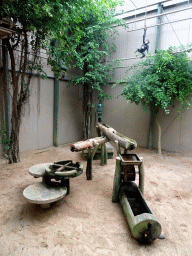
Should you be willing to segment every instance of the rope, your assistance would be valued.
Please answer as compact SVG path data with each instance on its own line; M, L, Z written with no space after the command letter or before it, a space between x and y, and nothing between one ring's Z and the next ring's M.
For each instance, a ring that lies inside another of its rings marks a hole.
M146 20L147 8L147 0L146 0L146 4L145 17L145 29L146 27Z
M132 0L130 0L134 6L135 8L135 30L136 28L136 13L137 7Z
M174 29L167 16L163 8L163 13L164 13L168 21L168 22L172 29L175 34L175 35L177 38L181 46L181 43L178 36L177 35Z
M190 17L189 26L188 39L187 45L188 43L189 45L189 40L190 30L191 18L191 14L190 12ZM188 8L189 6L189 0L188 1Z

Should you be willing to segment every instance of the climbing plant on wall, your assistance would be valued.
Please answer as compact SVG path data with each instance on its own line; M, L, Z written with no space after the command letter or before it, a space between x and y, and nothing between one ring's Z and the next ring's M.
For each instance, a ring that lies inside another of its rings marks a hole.
M60 65L59 60L68 61L75 59L76 54L78 55L83 49L82 45L84 41L93 29L92 37L97 33L95 27L89 29L80 25L90 23L85 19L82 23L82 18L84 14L90 12L94 17L98 16L101 23L104 18L104 12L102 12L101 6L110 9L115 7L119 0L57 0L27 0L23 1L11 0L2 0L0 7L0 20L5 18L12 21L15 32L2 41L3 45L2 49L8 51L11 67L10 88L7 88L6 81L5 72L3 72L4 90L9 90L12 99L11 114L11 132L10 136L7 140L8 157L10 163L19 161L19 133L23 108L30 95L31 79L35 72L34 71L38 70L37 74L47 77L42 68L40 50L45 49L50 55L48 62L52 67L54 73L59 75L62 65ZM50 40L54 38L58 44L55 44L54 49L50 49ZM88 51L95 49L97 46L90 45ZM5 57L3 61L5 70ZM75 63L78 67L79 60ZM90 55L88 58L94 57Z
M68 17L75 7L77 9L86 6L89 8L97 9L95 5L97 1L85 0L75 0L77 1L69 0L27 0L23 1L11 0L2 0L0 7L0 21L4 18L12 21L15 31L13 34L2 40L3 46L3 51L8 51L11 69L10 84L9 83L10 88L6 88L5 75L6 72L2 72L4 84L4 90L8 90L11 95L12 102L11 111L11 134L7 141L9 145L7 145L9 162L17 162L19 159L19 133L23 108L30 95L30 91L31 79L35 70L38 70L39 75L46 76L42 69L40 53L40 49L47 49L48 43L55 34L59 39L62 35L62 32L68 24ZM73 28L74 35L78 35L79 33L78 27ZM52 55L52 57L52 65L58 61ZM97 4L105 2L104 0L100 0ZM69 48L74 47L70 44L66 46ZM5 69L5 58L3 61Z
M155 55L149 55L145 60L134 65L130 68L131 74L116 84L123 85L123 89L120 95L125 97L128 102L133 102L138 105L141 104L145 110L149 109L153 112L155 121L158 127L159 138L158 141L158 152L161 153L161 127L158 118L159 109L164 109L166 114L170 114L170 107L174 107L176 101L180 102L182 109L189 108L191 104L192 84L192 75L191 60L187 54L192 51L192 47L190 46L186 47L182 46L179 48L171 47L167 50L158 50Z
M38 70L40 75L44 75L41 64L40 51L45 45L45 39L51 36L52 32L61 27L61 21L64 14L68 7L68 2L60 0L56 1L52 0L47 1L45 0L28 0L24 1L10 0L2 0L0 8L0 21L4 18L11 20L15 31L13 34L2 40L3 46L2 50L8 52L11 69L9 89L5 81L7 79L5 76L6 72L3 72L4 90L8 90L11 95L12 102L11 111L11 132L9 140L8 138L9 145L7 145L9 162L17 162L19 159L19 133L23 107L30 95L30 86L31 80L34 70ZM3 60L3 66L5 69L5 57Z
M93 90L98 91L99 98L107 98L103 91L102 86L109 85L109 82L112 78L112 72L117 65L118 61L111 62L107 62L108 56L115 50L115 46L113 42L114 34L115 30L111 27L115 23L121 23L123 22L113 17L118 1L103 1L103 3L99 2L95 8L84 6L80 8L73 8L69 17L68 15L68 21L62 33L62 38L58 39L57 41L60 46L60 52L54 53L60 55L59 58L65 60L65 64L69 67L78 70L77 74L71 78L69 85L83 85L83 108L84 120L83 131L84 139L89 138L90 134L92 110L93 106L92 99ZM56 39L57 35L55 35Z

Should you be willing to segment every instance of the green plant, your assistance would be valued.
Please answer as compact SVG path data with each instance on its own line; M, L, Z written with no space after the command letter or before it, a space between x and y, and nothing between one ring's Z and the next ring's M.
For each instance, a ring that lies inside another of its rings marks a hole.
M70 59L70 54L75 48L74 41L70 39L73 37L80 38L81 34L78 24L81 20L81 16L77 11L77 15L74 10L78 11L82 8L92 10L96 13L100 10L100 5L111 6L115 5L115 1L111 0L98 0L94 1L88 0L27 0L23 1L13 0L2 0L0 7L0 20L3 18L8 18L12 21L14 25L12 29L15 29L14 33L8 37L2 40L3 52L8 51L10 62L11 72L9 93L11 93L12 102L11 111L11 130L8 153L10 162L19 162L19 133L23 108L30 95L29 91L34 70L38 70L38 74L43 78L47 76L42 70L40 51L42 49L48 50L48 46L50 46L50 39L55 37L59 44L54 49L54 53L51 55L49 64L51 64L55 73L59 74L61 68L58 64L58 60L63 58L64 62L67 55ZM2 73L4 90L7 90L6 78L5 75L5 70ZM4 70L5 68L6 58L4 58L3 62ZM68 40L69 35L72 37ZM70 26L70 20L71 22L71 29Z
M150 109L154 115L158 128L159 133L158 146L158 152L161 153L161 127L158 120L158 114L160 109L164 109L166 114L169 114L170 110L170 107L174 107L176 101L181 103L182 108L189 108L191 104L192 82L192 69L190 63L191 60L188 56L187 52L191 52L192 49L191 46L185 47L183 46L179 48L171 47L167 50L161 50L157 51L155 55L150 55L143 61L136 64L131 67L133 73L117 83L118 84L123 84L124 87L122 91L121 96L125 97L127 101L133 102L137 105L141 103L144 109Z
M6 151L9 150L10 146L10 140L7 135L7 132L4 125L2 124L0 124L0 132L2 140L2 144L6 145L5 146L5 149Z
M107 62L108 56L116 49L113 41L116 30L111 26L115 23L119 23L123 22L114 17L115 8L118 3L117 1L96 1L97 4L95 8L84 6L80 8L74 8L68 17L68 20L65 27L62 31L62 35L59 39L55 34L55 39L57 40L58 48L56 49L51 49L51 53L57 55L57 59L62 59L68 67L79 70L76 75L71 78L69 85L83 85L83 103L84 123L83 134L85 139L90 138L90 131L92 115L92 110L93 106L92 101L92 95L93 91L97 91L100 99L105 99L110 97L110 95L105 95L102 86L108 86L110 81L112 80L112 76L113 70L118 66L118 60L111 62ZM57 66L55 66L56 70Z

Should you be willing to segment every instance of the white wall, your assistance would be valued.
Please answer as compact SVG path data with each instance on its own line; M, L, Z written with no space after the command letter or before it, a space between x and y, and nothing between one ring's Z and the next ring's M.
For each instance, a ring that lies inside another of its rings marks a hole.
M138 142L138 145L144 146L148 146L149 118L149 113L144 113L141 108L141 106L137 106L133 103L125 103L125 100L122 98L109 101L108 103L104 104L105 108L104 113L105 119L121 133L133 138ZM177 104L174 110L173 108L168 116L162 109L159 114L159 120L162 127L162 149L171 151L192 152L191 133L192 135L192 108L191 108L182 114L182 121L177 121L177 110L178 106ZM144 21L131 23L128 30L118 26L119 35L116 39L117 51L110 59L121 58L129 59L122 62L121 67L116 70L114 78L114 82L126 76L127 67L140 60L141 59L134 59L135 55L134 51L142 45L143 35L143 29L130 32L127 31L138 29L144 27ZM192 42L192 23L191 19L190 19L161 26L160 43L160 49L167 49L171 46L179 46L181 44L186 45ZM156 24L156 18L153 18L146 21L147 28L147 37L150 41L149 50L154 55L155 49L156 27L149 27ZM161 23L169 22L181 19L192 18L192 9L172 14L167 14L168 20L165 15L162 18ZM166 8L165 13L189 7L188 6L188 3L183 5L177 5L171 8ZM157 126L154 124L154 142L152 146L157 147ZM145 14L127 19L127 22L134 21L138 19L145 18ZM153 16L157 14L157 10L148 13L147 17ZM121 90L117 88L117 93ZM192 6L191 2L189 6Z

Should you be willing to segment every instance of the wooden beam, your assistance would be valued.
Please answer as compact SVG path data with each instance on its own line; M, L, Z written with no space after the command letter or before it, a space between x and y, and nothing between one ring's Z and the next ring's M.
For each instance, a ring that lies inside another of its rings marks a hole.
M108 126L97 123L96 128L97 129L99 129L110 141L111 142L115 143L115 141L117 141L119 146L125 149L129 149L129 150L133 149L138 146L137 145L136 141L133 140L127 137L122 135L117 132L112 128Z

